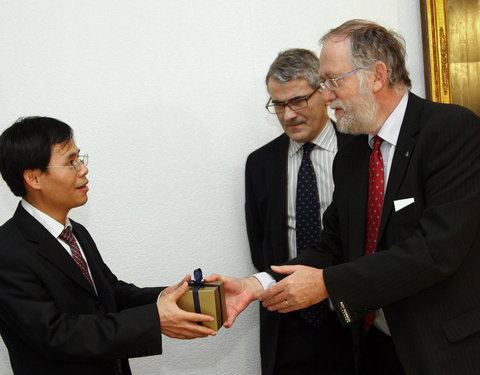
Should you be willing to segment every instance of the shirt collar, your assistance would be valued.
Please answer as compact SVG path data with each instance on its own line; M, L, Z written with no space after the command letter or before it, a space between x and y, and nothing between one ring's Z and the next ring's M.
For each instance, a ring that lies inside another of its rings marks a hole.
M310 142L317 146L328 151L335 152L337 149L336 136L334 127L332 122L329 119L325 126L317 137ZM288 156L291 157L297 153L301 148L305 144L290 139L290 143Z
M70 221L67 217L65 226L60 223L54 219L38 209L32 205L24 199L22 199L21 202L23 208L31 215L41 224L46 228L48 232L52 234L56 238L58 238L62 231L67 227L71 228L72 226Z
M392 145L396 147L400 130L405 114L408 101L408 92L406 92L394 110L387 119L381 127L377 135L385 141ZM369 134L368 139L369 145L373 148L373 136Z

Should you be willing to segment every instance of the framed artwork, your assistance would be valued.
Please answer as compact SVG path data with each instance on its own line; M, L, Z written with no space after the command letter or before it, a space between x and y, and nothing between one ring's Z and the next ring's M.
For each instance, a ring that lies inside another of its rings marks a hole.
M480 115L480 0L420 0L422 20L425 78L427 98L439 102L460 104Z

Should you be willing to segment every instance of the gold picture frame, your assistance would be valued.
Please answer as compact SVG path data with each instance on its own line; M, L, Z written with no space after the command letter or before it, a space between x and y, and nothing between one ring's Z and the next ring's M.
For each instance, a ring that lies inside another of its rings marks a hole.
M426 94L428 99L439 102L460 104L472 110L480 115L480 0L420 0L424 51L424 59Z

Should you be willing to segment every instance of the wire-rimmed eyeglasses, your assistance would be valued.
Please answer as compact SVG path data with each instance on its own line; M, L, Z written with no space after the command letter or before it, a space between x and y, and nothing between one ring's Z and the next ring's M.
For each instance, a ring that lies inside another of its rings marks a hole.
M294 98L285 102L272 102L271 96L265 107L272 114L279 114L285 112L285 106L289 108L293 111L297 111L308 107L308 101L318 90L316 87L313 92L307 96Z
M332 91L334 91L340 87L340 83L339 85L338 81L362 69L364 69L364 67L358 67L353 70L340 76L340 77L328 79L321 83L320 84L320 88L321 90L325 89L325 87Z
M70 161L68 165L60 166L48 166L45 168L73 168L76 172L80 171L83 165L87 166L89 158L88 154L83 154L85 155L78 155L78 159L74 161Z

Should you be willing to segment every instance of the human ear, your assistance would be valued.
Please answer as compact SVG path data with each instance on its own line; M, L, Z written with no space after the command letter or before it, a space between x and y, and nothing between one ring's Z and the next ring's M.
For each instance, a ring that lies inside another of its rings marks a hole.
M387 67L385 63L381 61L377 61L374 66L373 69L374 80L373 83L373 91L376 92L380 91L381 89L387 85L388 85L388 71Z
M40 173L41 173L39 169L28 169L23 171L23 178L24 182L26 185L26 187L35 190L39 190L41 189L41 185L39 177Z

